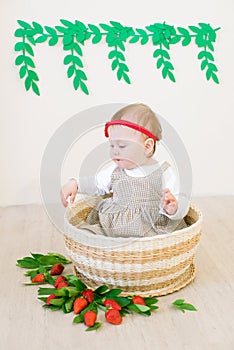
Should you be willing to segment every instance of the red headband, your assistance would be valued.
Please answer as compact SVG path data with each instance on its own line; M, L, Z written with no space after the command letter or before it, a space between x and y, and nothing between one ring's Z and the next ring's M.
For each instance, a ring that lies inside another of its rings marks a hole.
M150 132L150 131L143 127L131 122L124 120L114 120L106 123L104 133L105 133L105 137L109 137L109 135L108 130L109 126L114 125L123 125L129 127L138 131L148 136L154 140L155 143L157 139L155 135Z

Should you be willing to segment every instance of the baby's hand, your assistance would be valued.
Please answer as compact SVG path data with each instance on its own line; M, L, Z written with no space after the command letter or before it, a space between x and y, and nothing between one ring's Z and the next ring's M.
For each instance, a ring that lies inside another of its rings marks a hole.
M178 208L178 203L176 199L172 194L169 189L166 188L163 192L163 196L162 201L163 208L169 216L175 214Z
M70 195L70 203L74 203L75 197L77 193L78 189L77 184L75 179L71 179L64 185L63 186L60 193L62 202L65 207L67 207L68 203L67 200Z

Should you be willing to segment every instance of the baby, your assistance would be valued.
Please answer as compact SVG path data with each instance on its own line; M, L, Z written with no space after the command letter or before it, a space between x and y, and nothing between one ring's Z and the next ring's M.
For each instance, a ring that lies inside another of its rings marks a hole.
M188 211L180 207L176 191L176 180L173 172L169 164L165 162L161 163L153 158L156 148L156 141L160 141L162 132L160 123L154 112L147 106L143 104L131 104L119 110L105 126L105 136L109 138L110 148L110 154L113 164L108 168L97 175L95 179L95 193L92 192L93 184L89 187L85 181L72 179L62 187L61 198L65 207L69 196L72 204L78 191L98 195L113 192L113 196L101 200L88 216L85 222L80 223L79 228L85 228L96 234L118 237L145 237L163 233L167 233L187 226L183 218Z

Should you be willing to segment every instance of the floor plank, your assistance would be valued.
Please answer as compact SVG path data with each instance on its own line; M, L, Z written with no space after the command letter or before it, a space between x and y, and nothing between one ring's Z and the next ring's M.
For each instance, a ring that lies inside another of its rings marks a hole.
M61 312L53 312L42 309L41 302L37 300L37 287L26 287L22 284L27 281L23 270L15 266L16 260L33 252L39 252L46 253L50 251L66 254L62 234L51 224L43 207L38 205L16 206L0 208L1 283L0 292L1 309L0 348L13 350L20 349L29 349L38 350L43 348L47 350L61 349L72 350L78 348L84 350L89 349L144 349L149 350L153 349L168 350L174 349L187 350L210 349L221 350L230 350L234 348L234 324L233 320L234 300L234 261L233 257L234 245L234 197L206 197L194 198L193 202L201 209L204 216L203 233L196 257L197 276L193 282L185 288L173 294L159 298L159 309L149 318L138 315L126 316L123 323L119 326L113 326L105 323L103 314L100 313L100 320L104 322L102 328L97 332L86 332L83 324L72 325L73 315L69 314L65 315ZM182 313L171 306L172 302L179 297L197 306L198 311ZM72 272L71 267L66 267L66 273Z

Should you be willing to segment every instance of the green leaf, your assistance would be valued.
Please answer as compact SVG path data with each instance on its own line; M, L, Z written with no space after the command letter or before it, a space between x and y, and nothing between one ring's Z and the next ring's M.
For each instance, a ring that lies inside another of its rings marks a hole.
M114 59L116 60L113 60L112 65L112 70L115 70L117 68L118 64L118 59Z
M83 323L84 322L84 318L83 314L80 314L74 318L73 321L74 324Z
M197 310L192 304L184 303L184 300L183 299L180 299L176 300L176 301L172 303L175 307L183 312L185 312L185 310L193 311L197 311Z
M171 38L170 39L170 44L175 44L179 42L181 38L179 35L177 35Z
M161 55L167 59L170 59L170 55L169 55L168 51L164 50L161 50Z
M190 34L188 30L184 28L180 27L177 27L177 29L182 35L186 37L190 36Z
M70 65L67 71L67 74L68 78L71 78L75 71L75 67L72 63L72 65Z
M78 69L77 71L76 69L76 75L82 80L87 80L87 77L85 73L84 72L84 71Z
M68 313L72 311L73 309L73 305L75 300L75 296L70 298L69 298L64 305L65 307L66 313Z
M45 30L53 37L57 37L57 33L55 29L51 27L47 26L45 26Z
M53 46L57 44L58 40L58 37L56 36L54 36L50 38L48 44L49 42L49 46Z
M73 49L76 51L79 56L82 56L83 55L82 50L80 46L81 45L79 45L76 43L73 44Z
M121 307L124 307L130 304L132 302L126 297L112 297L112 299L116 301Z
M82 32L86 31L87 28L86 27L84 23L80 21L76 20L75 23L76 27Z
M19 28L15 31L14 35L17 37L23 37L24 36L26 31L23 29Z
M71 64L69 63L73 62L73 57L75 56L68 54L70 55L65 56L64 59L63 63L66 65Z
M162 75L164 79L165 79L168 73L168 71L167 67L164 66L163 70L162 68Z
M158 302L158 299L157 298L149 297L145 297L144 300L147 306L149 306Z
M72 43L73 41L73 36L71 35L64 35L63 39L63 43L64 45L68 45Z
M33 81L32 82L32 87L33 91L37 94L36 95L40 96L40 92L38 87L36 83Z
M31 29L31 28L30 24L26 22L21 20L17 20L18 24L22 27L26 29Z
M41 35L36 38L35 42L37 43L41 43L46 41L48 37L48 35L44 34L45 35Z
M73 85L75 90L77 90L79 86L80 82L80 80L78 76L75 76L73 80Z
M75 26L75 24L67 20L61 19L60 20L60 21L63 25L68 27L69 28L73 29Z
M194 32L196 33L200 33L201 29L195 26L189 26L189 29Z
M50 304L53 305L57 306L61 306L65 303L66 299L67 298L60 297L62 298L55 298L50 300Z
M124 63L120 63L119 66L123 71L129 72L129 70L128 66Z
M42 34L43 32L43 27L38 23L33 21L32 24L37 32L37 33Z
M95 44L99 43L101 41L102 37L101 33L99 33L95 35L92 40L92 43Z
M36 72L32 70L28 70L28 74L32 80L39 81L39 80L38 76ZM43 273L47 271L44 269L46 271L39 271Z
M37 259L41 257L42 255L43 257L43 254L39 254L30 252L33 257L33 258Z
M31 58L29 56L25 56L24 60L25 64L26 64L31 67L34 68L35 68L35 65Z
M114 27L119 30L122 30L124 28L122 24L118 22L114 21L110 21L110 24Z
M212 74L212 70L208 68L206 72L206 77L208 81L210 79Z
M210 52L206 51L201 51L198 55L198 59L203 59L201 58L205 57L209 60L214 61L214 57L213 56Z
M16 65L20 65L24 62L25 56L24 55L20 55L16 57L15 63Z
M203 36L203 33L201 33L197 35L195 41L195 42L199 48L200 47L206 46L206 41Z
M72 261L67 259L66 257L61 254L57 253L48 252L48 256L52 256L60 260L58 261L63 264L68 264L72 263Z
M28 76L25 80L25 87L27 91L30 89L32 81L30 77Z
M174 75L173 74L169 69L167 73L167 74L169 78L172 82L175 82L176 81ZM174 69L174 68L173 67L173 69Z
M111 31L113 31L113 28L110 26L106 24L99 24L101 28L108 32Z
M127 310L128 309L137 313L141 313L139 314L144 313L144 314L149 311L150 311L150 308L147 306L136 304L131 304L127 306Z
M21 79L25 76L27 71L27 67L24 65L22 66L21 67L19 73Z
M25 43L25 49L30 55L34 56L34 52L31 46L27 43Z
M24 268L33 269L40 266L39 262L33 258L29 257L25 257L22 259L17 260L17 266ZM31 79L28 79L27 84L27 86L29 86L27 90L28 90L31 85Z
M14 49L16 50L14 51L20 51L24 49L25 47L25 43L23 42L17 42L15 45Z
M203 71L208 64L208 62L205 58L201 63L201 71L202 69Z
M207 41L207 47L212 51L214 51L214 47L212 43L213 42Z
M182 46L186 46L190 44L191 40L191 37L189 36L187 37L185 37L182 41Z
M103 294L104 293L109 289L108 286L104 285L101 286L94 290L94 293L97 294Z
M129 43L135 43L139 41L140 37L141 36L135 35L129 40Z
M85 83L81 80L80 83L81 90L86 94L88 95L89 93L88 89Z
M163 65L164 61L162 57L160 57L157 61L156 65L158 69Z
M219 84L219 80L217 76L213 71L211 76L213 80L216 84Z
M106 299L110 299L119 295L122 291L121 289L115 288L116 289L111 289L111 290L105 293L105 295Z
M35 45L36 41L35 43L35 40L33 36L27 36L27 40L32 44Z
M56 294L54 293L56 292L60 289L50 288L39 288L38 291L38 295L44 295L48 296L52 294Z
M155 58L162 54L162 50L160 49L156 49L153 54L153 58L154 56Z
M83 64L81 60L78 56L73 56L73 63L79 66L79 67L83 67Z
M91 331L99 329L102 325L102 323L100 322L95 322L94 326L86 328L86 331Z
M131 84L131 82L129 76L125 73L123 73L123 78L127 84Z
M64 34L65 34L69 33L68 29L61 26L55 26L56 30Z

